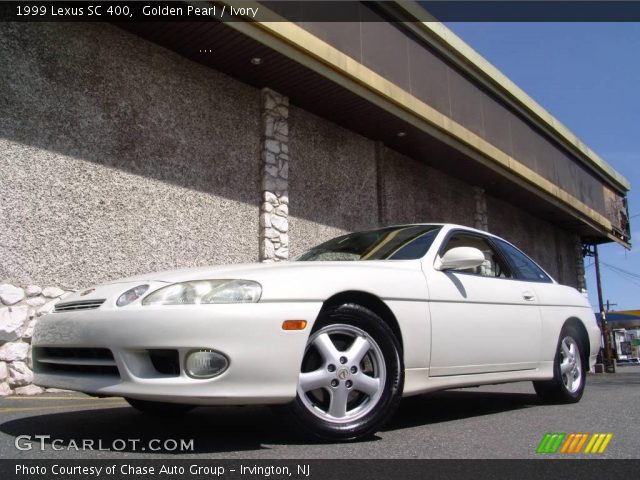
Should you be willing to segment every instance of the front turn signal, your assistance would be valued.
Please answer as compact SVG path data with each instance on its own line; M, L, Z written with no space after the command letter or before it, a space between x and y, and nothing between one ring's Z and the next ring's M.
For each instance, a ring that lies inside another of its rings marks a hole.
M285 330L301 330L305 329L307 325L307 321L305 320L285 320L282 325L282 329Z

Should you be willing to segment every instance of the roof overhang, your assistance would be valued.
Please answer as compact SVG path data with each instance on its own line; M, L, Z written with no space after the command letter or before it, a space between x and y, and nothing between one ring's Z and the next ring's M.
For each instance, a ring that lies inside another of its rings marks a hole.
M616 235L611 223L606 217L479 136L370 69L294 23L282 20L277 22L183 23L150 23L122 25L155 42L166 46L189 58L229 74L257 87L269 87L289 96L295 104L345 127L473 184L579 234L585 239L598 243L612 240L629 247L628 241ZM581 158L624 193L628 188L628 182L592 152L558 122L492 67L482 64L482 60L441 25L414 22L409 25L419 30L481 76L503 95L516 103L557 138L581 154ZM219 48L217 55L199 56L196 51L204 45L233 45L232 52ZM265 60L258 70L247 61L256 56ZM401 139L395 134L400 130L409 134Z
M407 22L405 26L437 50L451 62L471 76L495 95L505 101L521 114L541 128L575 155L581 161L623 194L631 189L630 182L584 143L562 123L477 52L443 24L434 20L429 22L422 21L425 10L415 1L394 1L381 3L381 7L386 8L389 14Z

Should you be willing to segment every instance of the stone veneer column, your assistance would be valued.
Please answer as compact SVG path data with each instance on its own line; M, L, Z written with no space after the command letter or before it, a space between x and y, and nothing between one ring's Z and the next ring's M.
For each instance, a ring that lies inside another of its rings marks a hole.
M45 390L32 384L33 378L31 359L31 340L37 320L41 316L50 312L58 301L71 293L60 288L52 286L44 288L34 285L24 287L3 282L0 286L0 397L12 394L21 395L33 395L41 393ZM47 389L53 392L57 389Z
M288 98L268 88L264 88L261 93L261 119L262 123L261 160L261 198L259 240L260 244L259 257L261 262L270 262L287 260L289 251L288 220L288 169L289 165L288 144L288 119L289 103Z
M483 188L477 187L473 187L473 194L475 202L474 221L474 228L481 230L488 231L488 212L485 192Z

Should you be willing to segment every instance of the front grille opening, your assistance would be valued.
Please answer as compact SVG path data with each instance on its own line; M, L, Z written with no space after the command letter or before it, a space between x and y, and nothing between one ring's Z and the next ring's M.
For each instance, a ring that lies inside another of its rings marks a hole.
M57 303L54 308L54 312L63 312L72 311L87 310L96 309L100 307L105 301L105 299L93 299L91 300L84 300L78 301Z
M177 350L169 349L155 349L153 350L148 350L149 357L153 366L157 372L166 375L178 376L180 372L179 355Z
M47 347L34 347L34 354L33 354L36 371L44 373L74 373L87 374L110 375L119 376L119 372L114 358L112 353L109 349L101 348L69 348Z
M36 347L38 351L38 356L44 357L59 358L93 359L114 360L113 354L109 349L103 348L70 348L48 347Z

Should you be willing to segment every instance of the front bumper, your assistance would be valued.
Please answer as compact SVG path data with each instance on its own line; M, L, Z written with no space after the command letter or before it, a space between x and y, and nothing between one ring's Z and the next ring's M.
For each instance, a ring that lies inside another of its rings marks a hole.
M291 302L220 305L148 306L133 308L100 308L96 310L48 314L38 322L33 338L35 383L42 386L74 390L97 395L130 397L145 400L210 405L274 404L287 402L295 398L302 357L309 333L322 306L321 302ZM48 364L39 362L38 353L45 347L110 349L117 368L117 373L85 372L77 368L72 371L51 370ZM184 360L187 353L199 349L211 349L224 354L229 360L229 366L222 374L211 379L194 379L184 373ZM172 349L178 351L180 374L160 374L150 363L148 351L154 349ZM290 319L308 320L307 328L300 331L282 331L282 321Z

